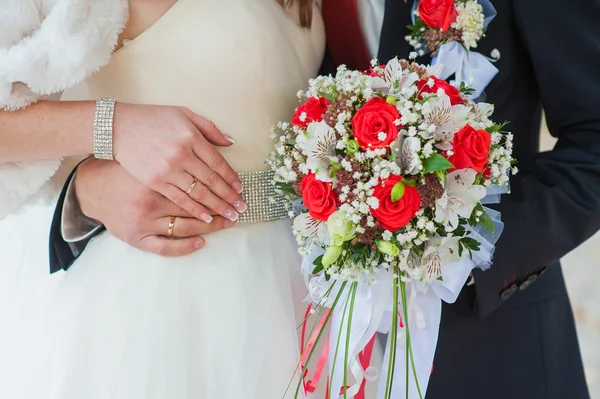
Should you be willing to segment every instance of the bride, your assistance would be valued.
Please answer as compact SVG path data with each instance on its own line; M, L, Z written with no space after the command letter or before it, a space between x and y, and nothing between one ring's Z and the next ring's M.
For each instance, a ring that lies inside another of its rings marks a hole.
M318 70L324 50L324 29L318 10L307 0L283 4L281 0L129 0L13 0L0 11L0 220L0 366L0 397L15 399L196 399L281 398L299 360L294 304L302 301L299 261L284 210L269 202L264 160L271 149L269 126L288 117L297 104L295 95ZM47 233L54 208L51 202L74 164L93 152L99 160L86 160L80 169L103 174L116 167L127 171L133 185L143 185L177 204L171 213L155 218L153 226L158 235L140 238L136 249L107 231L95 238L67 272L48 275ZM203 238L180 231L209 231L210 221L226 226L225 219L236 223L233 227L216 231ZM169 255L191 253L180 257L159 256L142 250ZM61 102L48 95L64 92Z

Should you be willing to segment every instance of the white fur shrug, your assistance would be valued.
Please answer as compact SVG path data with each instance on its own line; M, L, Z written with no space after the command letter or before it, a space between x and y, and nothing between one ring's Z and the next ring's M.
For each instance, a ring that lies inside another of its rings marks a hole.
M18 110L52 94L58 93L79 83L108 63L121 32L127 21L127 0L0 0L0 112ZM59 168L61 159L30 162L0 163L0 220L12 213L31 200L48 193L43 187L53 190L55 186L49 181ZM0 130L0 146L2 142L2 134Z

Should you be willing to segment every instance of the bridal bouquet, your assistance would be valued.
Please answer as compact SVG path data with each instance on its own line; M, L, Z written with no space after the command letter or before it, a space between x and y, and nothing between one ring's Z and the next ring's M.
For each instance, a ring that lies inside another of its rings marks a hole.
M272 133L276 148L268 159L280 192L290 200L294 231L304 258L302 269L310 292L307 319L303 325L303 337L310 317L317 317L301 355L302 378L295 390L313 390L327 359L329 363L328 397L361 397L365 380L380 375L380 398L423 397L432 366L441 312L441 301L453 302L474 267L488 267L500 224L498 216L482 206L495 195L505 192L512 167L512 134L502 131L503 125L490 121L493 105L469 101L463 91L436 77L438 69L395 58L386 65L374 64L368 73L339 68L336 76L320 76L310 82L309 90L298 94L305 102L298 107L291 121L279 123ZM378 371L369 361L375 335L377 331L389 334L382 368ZM314 378L307 382L308 364L315 352L317 343L324 339L325 345ZM328 338L324 328L331 326Z
M490 58L471 50L477 47L479 40L485 36L485 32L489 24L496 17L496 11L489 0L416 0L413 7L413 24L408 26L410 33L405 38L419 55L431 54L432 58L432 65L443 65L440 75L441 79L446 79L453 75L458 85L470 86L470 91L466 94L475 99L482 95L483 90L498 72L497 68L489 61L497 61L500 55L497 49L493 51Z

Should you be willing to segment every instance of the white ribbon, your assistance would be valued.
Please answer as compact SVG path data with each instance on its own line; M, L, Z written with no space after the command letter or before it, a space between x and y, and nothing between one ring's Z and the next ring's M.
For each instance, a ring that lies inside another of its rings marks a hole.
M439 78L445 80L454 74L457 85L463 82L475 91L469 97L475 99L481 95L483 91L498 72L498 70L490 61L487 57L477 52L467 50L456 41L452 41L441 46L436 57L432 59L432 66L443 65Z
M466 253L458 262L445 264L442 268L442 279L433 281L428 285L416 282L406 283L408 316L401 312L405 328L398 330L398 341L396 347L396 360L392 390L392 399L405 398L406 386L406 356L405 333L407 326L410 330L412 351L417 379L421 393L424 397L426 392L436 349L441 318L442 302L454 303L466 282L472 269L479 267L489 267L496 242L502 230L499 213L486 208L497 229L492 234L482 229L471 229L470 236L481 243L481 249L473 253L473 260ZM389 270L382 270L375 275L375 283L360 282L357 286L349 337L348 331L350 304L344 318L344 308L350 297L350 282L346 285L335 308L331 322L329 348L329 359L332 399L337 397L343 385L344 370L349 369L352 377L352 385L348 388L347 397L352 398L358 393L363 378L371 379L359 363L358 356L377 332L389 334L383 362L379 375L380 381L377 399L383 398L385 392L390 350L392 310L403 309L402 303L394 307L392 291L393 275ZM317 250L303 260L302 272L306 279L310 292L307 300L331 307L341 288L341 283L337 282L326 298L322 298L334 281L326 281L322 273L316 276L312 275L313 261L323 250ZM409 362L409 395L407 399L418 399L419 397L412 366ZM348 339L348 359L344 358ZM336 356L336 347L339 337L339 348Z
M409 328L415 368L421 394L425 397L436 348L441 318L442 300L449 303L455 302L471 271L476 265L467 257L463 257L459 262L444 265L442 269L443 281L434 281L426 290L411 283L407 284L407 295L410 303L406 306L411 308L408 313L408 321L404 315L404 329ZM405 398L406 386L406 357L405 334L401 333L396 348L396 355L392 393L392 398ZM389 346L393 337L389 334L383 365L380 375L380 382L378 394L379 399L384 398L389 360ZM409 395L407 399L418 399L419 397L411 364L409 362ZM424 323L419 323L419 318L424 318ZM400 329L398 333L405 332Z

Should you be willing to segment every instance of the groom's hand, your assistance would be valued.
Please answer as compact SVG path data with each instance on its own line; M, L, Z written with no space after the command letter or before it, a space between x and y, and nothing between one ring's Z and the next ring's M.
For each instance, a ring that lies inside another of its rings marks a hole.
M88 159L79 166L75 179L75 189L82 212L87 216L102 222L111 234L138 249L164 256L177 256L189 254L203 247L205 242L201 235L231 227L233 222L217 215L210 224L192 217L191 215L161 195L147 188L140 183L116 162ZM167 237L172 215L175 218L171 239Z

